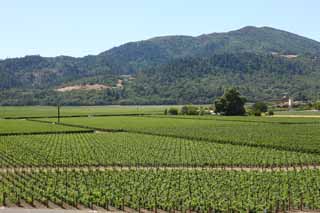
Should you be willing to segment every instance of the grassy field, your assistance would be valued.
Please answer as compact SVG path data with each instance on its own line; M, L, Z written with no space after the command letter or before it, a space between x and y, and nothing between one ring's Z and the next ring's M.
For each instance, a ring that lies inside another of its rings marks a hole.
M170 107L181 108L181 105L168 106L164 105L144 106L136 105L138 106L115 106L112 105L108 106L61 106L61 116L75 116L98 115L103 115L126 114L142 114L140 113L152 114L163 115L165 109ZM30 117L57 117L57 106L0 106L0 118ZM314 111L311 110L307 111L275 111L275 115L301 115L318 116L320 115L320 111ZM256 118L257 120L262 119L260 118Z
M195 116L163 116L163 107L136 107L71 107L62 109L63 115L86 115L86 117L61 118L61 124L54 123L57 118L45 118L54 115L56 109L52 107L7 107L3 117L44 117L33 120L15 119L0 119L0 205L10 207L84 209L96 209L134 211L154 211L158 210L188 212L283 212L291 210L320 210L320 119L316 118ZM153 114L145 116L128 116L139 112ZM11 133L17 134L30 133L30 135L1 135ZM118 115L105 117L95 116L101 114ZM103 130L120 130L123 132L108 132ZM92 133L72 133L86 130Z
M163 114L164 110L167 106L74 106L76 107L68 106L62 106L60 110L62 116L90 115L98 115L121 114L138 114L142 113ZM48 117L57 116L57 106L23 106L22 107L18 106L14 107L10 106L6 107L7 106L0 106L0 118L11 117L9 118L20 117Z
M301 115L301 116L305 115L314 116L312 115L316 116L320 116L320 111L312 110L306 110L298 111L295 110L291 111L276 111L275 115Z

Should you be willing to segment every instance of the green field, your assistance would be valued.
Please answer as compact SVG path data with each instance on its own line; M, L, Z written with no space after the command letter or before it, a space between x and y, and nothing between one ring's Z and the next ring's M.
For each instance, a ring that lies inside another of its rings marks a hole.
M154 115L137 116L133 107L86 107L82 108L72 107L64 111L65 115L85 115L85 117L61 118L61 124L56 124L56 118L47 118L52 108L48 107L38 113L31 108L12 108L4 115L14 117L41 117L34 120L14 119L0 119L0 206L33 208L96 209L134 211L153 211L160 210L172 212L285 212L289 210L320 210L320 118L244 117L204 116L171 116L159 115L163 109L155 106L138 109ZM117 116L95 116L105 114ZM77 133L73 131L90 131Z
M150 166L155 167L159 166L163 167L172 166L206 166L210 167L225 166L256 166L261 167L303 165L307 164L320 163L320 156L315 154L310 154L244 146L224 144L219 144L208 142L159 136L125 133L100 133L96 134L72 134L21 136L0 137L0 167L61 166L73 167L92 166Z
M79 124L95 128L118 129L122 129L134 132L180 137L189 139L204 140L221 143L245 145L297 151L311 152L320 152L320 132L319 130L320 124L317 119L297 118L274 118L263 118L260 122L258 118L244 117L229 117L225 118L221 117L204 120L196 119L177 119L177 117L167 118L128 116L117 116L113 117L102 117L80 118L66 118L62 119L62 123L73 124Z
M320 111L310 110L304 110L300 111L278 111L274 114L279 115L311 115L320 116Z
M0 135L3 134L9 134L26 133L30 133L59 132L81 131L85 131L87 130L81 128L64 126L52 124L43 123L35 122L24 120L6 120L0 119Z
M164 109L169 106L108 106L62 106L60 110L62 116L92 115L127 114L137 114L146 113L159 114L163 114ZM11 118L20 117L48 117L57 116L58 111L56 106L21 106L23 107L17 106L15 107L11 106L0 106L0 118L4 118L7 117Z
M246 122L267 123L288 124L320 124L320 119L317 117L291 117L290 116L288 120L288 117L264 116L227 116L223 117L215 115L205 115L201 116L197 115L193 116L185 116L181 115L177 116L171 115L159 115L157 114L153 115L147 115L143 117L159 118L163 118L184 119L188 119L207 120L222 121L239 122Z
M128 171L120 171L116 170L110 171L69 171L21 173L0 173L2 183L0 187L1 191L5 192L5 196L0 197L0 202L20 204L22 200L32 205L37 201L45 206L50 206L52 202L65 208L67 205L76 207L83 206L90 208L97 206L107 209L111 207L123 210L129 207L138 211L145 209L152 211L158 209L169 211L187 211L208 212L212 211L219 212L279 212L288 209L320 209L319 191L320 175L319 170L309 170L289 172L257 172L225 171L163 171L159 170L139 171L133 169Z

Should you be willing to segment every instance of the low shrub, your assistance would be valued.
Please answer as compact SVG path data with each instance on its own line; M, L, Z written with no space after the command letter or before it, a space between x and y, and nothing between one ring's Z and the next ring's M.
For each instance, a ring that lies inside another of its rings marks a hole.
M168 114L171 115L178 115L178 109L176 108L171 108L168 110Z

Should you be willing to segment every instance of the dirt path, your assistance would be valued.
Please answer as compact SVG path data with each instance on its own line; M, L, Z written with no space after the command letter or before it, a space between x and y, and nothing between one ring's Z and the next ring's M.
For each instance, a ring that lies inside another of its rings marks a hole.
M15 172L34 172L47 171L51 172L58 171L123 171L136 170L140 171L155 170L159 170L163 171L168 170L180 170L191 171L195 170L202 171L200 170L213 171L258 171L262 172L283 171L298 171L307 169L311 169L316 170L320 169L320 165L299 165L295 166L291 166L287 167L288 166L266 167L246 167L230 166L220 167L204 167L196 166L198 167L184 166L158 166L160 167L152 166L141 166L137 167L133 166L129 167L130 166L89 166L63 167L59 166L55 167L20 167L0 168L0 173Z

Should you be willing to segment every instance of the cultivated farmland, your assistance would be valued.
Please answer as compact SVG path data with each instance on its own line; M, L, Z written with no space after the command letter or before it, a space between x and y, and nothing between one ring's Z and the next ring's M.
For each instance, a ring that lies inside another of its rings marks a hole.
M25 120L1 120L0 118L0 135L12 135L19 134L21 135L39 133L57 133L72 132L89 131L87 130L82 128L72 127L66 126L56 125L53 123L38 123Z
M112 117L74 118L66 118L62 119L62 123L84 126L91 128L101 128L119 130L125 130L131 132L168 136L197 140L203 140L218 143L222 143L271 148L311 153L316 153L320 152L320 130L319 132L320 123L315 119L300 119L280 118L273 119L273 118L264 119L248 118L224 118L220 117L211 119L198 119L199 116L193 119L187 119L183 116L181 119L176 117L168 118L129 116L117 116Z
M317 118L299 118L192 116L135 115L95 116L94 107L89 117L61 118L61 123L55 123L58 118L38 118L30 120L12 119L0 120L0 131L5 134L0 136L0 205L10 207L83 209L137 211L150 211L237 212L275 212L293 210L320 210L320 124Z

